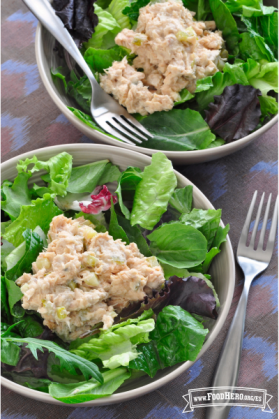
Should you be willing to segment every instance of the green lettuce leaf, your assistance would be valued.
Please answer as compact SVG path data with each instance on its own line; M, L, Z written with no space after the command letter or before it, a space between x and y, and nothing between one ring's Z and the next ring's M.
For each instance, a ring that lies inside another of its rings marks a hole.
M278 57L278 13L272 13L271 15L267 15L263 16L260 18L260 22L262 33L262 35L266 42L274 53L275 57Z
M278 113L278 104L276 101L276 99L270 96L259 96L259 99L261 107L262 117L264 118L270 114L274 114L273 115Z
M263 96L266 96L268 92L272 90L278 93L278 62L273 62L271 63L267 63L261 66L260 72L253 78L249 79L250 84L255 88L261 90Z
M211 209L207 210L198 209L194 208L191 212L187 214L183 214L180 218L181 222L182 222L186 225L191 226L200 231L204 235L207 240L208 249L210 249L212 245L214 239L220 222L222 213L221 209L215 210Z
M45 348L50 352L54 353L56 357L60 360L60 364L61 372L64 368L73 375L77 375L76 369L78 368L82 373L87 380L92 377L100 383L103 384L103 378L98 368L95 364L84 359L62 348L55 343L50 341L32 338L3 337L1 334L1 339L8 343L10 342L14 344L27 344L26 347L29 348L35 359L38 359L37 350L43 351L43 348Z
M180 92L180 100L176 101L174 104L174 106L176 106L186 102L187 101L191 100L191 99L195 97L193 96L195 95L191 94L186 88L184 89Z
M92 339L70 352L72 352L88 360L101 359L105 368L114 369L120 366L127 366L131 360L136 358L138 354L135 348L135 345L143 341L148 342L149 338L148 337L149 332L153 330L155 326L154 320L150 318L153 314L151 309L135 319L129 319L121 323L114 325L106 331L101 331L99 337Z
M130 4L129 0L112 0L108 7L107 11L112 15L120 27L122 29L126 29L124 28L130 29L131 27L129 19L124 13L123 15L123 9L130 5Z
M45 194L43 199L38 198L36 201L32 201L32 205L24 206L21 207L21 211L19 217L8 226L4 234L4 238L11 243L16 247L20 245L24 241L23 232L28 228L34 230L38 225L46 233L53 218L58 215L63 213L59 209L54 203L52 198L50 194Z
M122 12L122 13L127 16L131 22L137 21L139 16L139 12L140 8L144 7L151 1L149 0L137 0L132 2L131 3L131 4L123 9Z
M17 166L18 173L24 173L33 174L33 173L43 169L49 173L50 177L49 192L63 196L66 194L66 190L68 185L68 181L70 177L72 168L72 156L66 152L62 152L51 158L46 162L38 160L34 155L32 159L20 160ZM29 171L28 167L31 163L35 165Z
M86 49L90 47L98 49L103 47L104 49L109 48L107 42L104 42L104 38L108 33L113 35L114 38L121 30L120 26L110 12L104 10L99 6L95 2L94 9L94 13L98 16L99 24L95 27L95 31L89 41L83 44ZM114 42L113 43L111 46L113 46Z
M245 32L240 35L241 41L239 45L240 56L245 62L248 58L252 58L253 60L261 62L263 60L270 62L276 61L273 53L266 43L265 44L264 38L259 35L253 31Z
M102 186L103 185L110 182L111 183L119 180L121 173L118 167L117 166L112 164L113 163L108 163L106 167L106 169L99 180L98 185Z
M197 150L208 148L211 142L215 140L215 135L211 132L209 127L200 114L200 113L190 109L180 110L182 109L174 109L167 112L156 112L153 114L144 118L141 122L144 127L154 135L154 138L149 140L140 146L162 150L182 151ZM196 95L197 97L203 93L207 93L208 92L203 92ZM212 101L210 96L210 99L206 106Z
M87 49L84 55L85 60L94 74L96 73L104 73L104 70L108 68L112 65L114 61L120 61L126 56L130 54L130 50L120 46L116 45L111 48L106 50L102 49L98 49L90 47Z
M135 191L138 184L142 179L142 173L140 169L135 167L129 167L123 172L122 173L120 179L119 179L117 188L115 192L117 194L118 198L118 202L122 212L127 219L130 219L130 212L126 206L124 205L122 197L122 191L134 192Z
M191 185L186 186L186 187L178 189L175 190L170 199L169 204L181 213L186 214L190 212L192 208L193 190L193 186Z
M204 342L205 337L208 333L208 329L204 329L203 325L198 321L189 313L178 306L166 306L159 314L156 323L156 327L149 335L151 341L140 345L137 348L139 356L129 363L129 368L144 371L153 378L159 369L174 365L180 362L184 362L188 360L194 361L199 353Z
M128 238L130 243L136 243L140 251L143 255L147 257L152 256L148 245L139 227L135 225L136 226L131 226L130 221L118 215L117 217L119 225L122 227L126 234Z
M264 14L269 14L273 13L276 9L274 7L270 6L271 7L264 6L262 0L227 0L226 5L231 12L240 14L239 13L243 14L243 16L247 17L256 16L260 16Z
M102 374L103 380L103 384L98 383L96 380L92 379L83 382L66 384L52 383L49 386L49 394L54 398L65 403L71 404L80 403L111 395L113 393L120 387L122 383L130 377L131 373L125 368L119 368L107 371Z
M1 275L1 315L5 317L8 321L10 318L10 312L8 302L8 297L5 280L5 277Z
M213 86L212 77L214 76L208 76L202 79L197 80L196 84L196 88L195 93L198 93L202 91L207 90Z
M156 256L158 260L177 268L187 268L199 265L205 259L207 250L207 241L203 234L192 226L187 226L179 222L173 222L175 223L165 224L155 230L146 237L151 241L150 248L152 253Z
M210 7L213 15L214 20L218 29L222 31L222 35L226 43L227 48L230 53L234 55L238 55L238 50L239 34L236 22L226 4L221 1L223 0L209 0Z
M91 116L77 109L72 107L68 107L69 110L79 119L85 124L91 128L93 128L93 129L109 136L112 138L117 139L117 140L119 139L107 133L97 126L97 125L93 120Z
M3 182L2 190L5 196L5 200L1 201L1 207L4 212L13 220L14 220L19 216L21 205L31 205L31 194L28 188L28 181L32 174L30 173L19 173L12 184L5 182Z
M162 263L160 263L161 267L163 268L164 274L165 279L167 280L172 276L176 276L180 278L186 278L190 276L191 275L187 269L173 267L173 266Z
M121 226L119 225L116 213L115 212L113 201L111 198L111 213L109 227L109 234L112 236L114 240L120 239L128 245L129 244L129 240L125 232Z
M101 178L106 168L107 164L110 160L103 160L95 162L86 165L75 167L72 170L68 185L67 190L72 193L92 193L96 186L99 185L99 181Z
M39 254L43 249L44 245L43 241L39 235L36 232L29 229L27 229L23 232L23 236L25 243L23 256L22 253L22 247L23 243L12 252L15 256L19 256L18 262L15 258L14 260L15 264L7 270L6 275L6 279L14 281L20 277L23 273L27 273L31 271L32 264L36 259ZM11 258L11 255L8 257Z
M152 155L152 161L150 165L145 167L141 180L136 187L136 189L131 216L131 225L139 224L142 227L146 229L151 230L160 219L163 213L167 210L168 202L177 184L177 180L173 170L172 164L163 153L157 153Z

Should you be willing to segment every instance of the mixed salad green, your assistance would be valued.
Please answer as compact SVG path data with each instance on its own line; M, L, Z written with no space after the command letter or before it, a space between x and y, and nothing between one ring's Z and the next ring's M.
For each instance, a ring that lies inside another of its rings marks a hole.
M134 115L155 137L140 146L161 150L187 151L192 150L200 150L219 146L242 137L264 125L270 118L278 112L278 105L275 95L278 91L278 17L277 8L264 6L263 0L207 0L203 1L183 0L184 6L195 13L197 20L214 20L226 43L227 61L217 73L197 81L194 95L185 88L180 94L181 98L170 111L157 112L148 116ZM70 13L71 1L54 0L53 6L62 20L80 45L83 56L97 79L115 61L121 61L126 55L131 65L135 56L127 49L115 44L114 38L124 28L133 29L137 23L140 9L148 4L149 0L100 0L88 2L90 13L85 11L86 21L79 19L79 2L75 1L77 9ZM53 79L61 83L62 79L66 93L74 98L78 106L69 108L76 117L95 130L103 132L96 124L90 114L91 87L88 79L72 69L60 67L52 70ZM84 28L88 29L89 22L92 27L83 34Z
M209 330L203 326L204 317L217 319L217 310L220 304L208 271L213 258L219 253L221 244L225 241L229 228L220 226L221 210L207 210L192 208L193 186L177 188L177 180L170 161L161 153L154 154L150 165L143 170L136 167L128 167L123 173L107 159L72 168L72 156L64 151L45 162L38 160L36 156L19 162L17 166L18 174L13 182L5 180L1 189L4 220L1 224L1 347L2 375L13 381L29 388L48 393L56 399L68 403L79 403L110 395L129 379L133 379L141 373L154 377L158 370L189 360L195 361ZM71 342L64 342L43 324L43 320L38 312L24 309L21 304L22 292L15 282L24 273L32 272L32 264L47 245L47 235L52 218L62 213L68 218L77 218L82 215L93 223L97 232L109 231L114 240L120 239L128 243L136 243L143 255L159 262L163 269L166 280L162 288L143 300L131 304L120 312L111 328L104 330L100 324L86 335ZM40 185L32 183L32 174L43 169Z

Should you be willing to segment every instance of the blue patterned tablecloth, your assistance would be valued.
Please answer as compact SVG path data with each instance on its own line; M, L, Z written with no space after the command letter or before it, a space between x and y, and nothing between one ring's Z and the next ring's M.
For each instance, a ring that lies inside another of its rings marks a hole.
M3 0L2 7L2 161L27 151L56 144L79 143L92 142L71 125L50 99L40 79L35 59L34 44L37 21L20 0ZM236 288L230 312L221 333L207 352L196 362L192 368L167 385L154 392L132 401L112 406L87 408L81 407L59 407L40 403L24 397L4 388L2 390L2 419L151 419L176 419L180 418L197 419L205 419L205 408L197 409L190 413L182 413L186 403L182 397L190 389L210 386L213 372L224 340L243 287L243 276L237 266ZM216 208L223 208L223 221L231 226L230 236L235 252L241 229L254 190L273 193L273 204L277 193L278 168L277 163L278 144L277 125L245 149L226 158L213 162L191 166L180 166L176 168L192 181L206 195ZM269 403L274 413L267 413L255 408L233 407L230 412L229 419L277 419L277 364L278 298L277 255L274 255L270 265L263 275L253 282L249 298L243 349L238 386L265 389L273 397ZM276 254L279 249L276 243Z

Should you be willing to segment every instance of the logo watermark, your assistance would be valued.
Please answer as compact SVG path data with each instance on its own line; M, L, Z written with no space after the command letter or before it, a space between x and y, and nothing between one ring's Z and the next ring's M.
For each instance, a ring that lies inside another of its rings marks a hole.
M233 387L209 387L207 388L201 388L188 390L188 394L182 396L187 403L183 413L191 412L196 408L214 406L236 406L260 408L263 412L274 413L268 404L273 396L266 393L268 390L251 388Z

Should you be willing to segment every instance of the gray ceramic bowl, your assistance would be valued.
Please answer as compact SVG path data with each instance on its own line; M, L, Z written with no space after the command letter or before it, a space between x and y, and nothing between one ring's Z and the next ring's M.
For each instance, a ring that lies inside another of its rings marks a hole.
M53 50L55 39L48 31L39 24L37 29L35 45L36 49L36 56L39 72L46 89L53 100L60 110L74 126L94 142L101 143L105 143L150 155L159 150L150 149L126 144L112 138L89 127L79 120L66 106L78 107L74 99L65 94L63 85L61 80L60 85L55 85L51 77L51 68L55 69L60 66L65 66L65 60L60 58ZM235 152L243 148L253 141L261 136L277 122L278 116L276 115L265 125L258 130L239 140L214 148L195 151L168 151L162 150L167 156L170 159L176 163L182 163L191 164L214 160L225 156ZM269 5L270 2L276 7L275 0L268 0L263 3Z
M73 165L80 165L104 159L108 159L124 170L130 165L142 168L150 164L151 158L147 156L121 148L102 145L78 144L74 145L65 145L49 147L22 154L7 161L2 164L2 179L6 179L13 180L17 173L16 166L19 159L31 158L34 154L41 160L46 160L64 150L73 156ZM217 321L210 320L206 322L206 326L210 330L205 343L200 352L197 359L203 355L214 341L218 335L224 323L230 308L234 290L235 280L235 271L234 258L231 244L228 237L227 242L223 244L221 253L214 259L210 272L212 274L213 282L219 297L221 305ZM109 397L99 399L81 404L78 406L91 406L112 404L126 401L138 397L155 390L160 387L168 383L192 366L194 363L189 361L184 363L159 371L153 379L146 376L140 378L129 384L123 385L116 393ZM2 378L2 384L11 390L30 398L50 403L64 405L63 403L55 400L50 395L27 388L17 384L5 378ZM214 207L197 187L193 186L193 204L195 208L210 209ZM178 182L178 187L183 187L192 183L179 173L175 171ZM36 172L32 178L32 182L40 183L40 172Z

